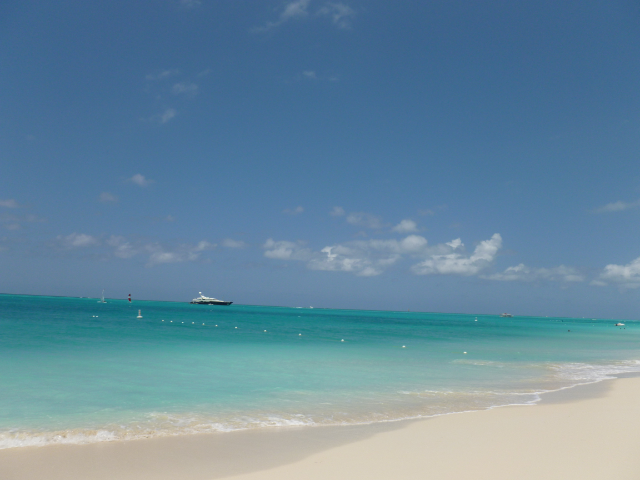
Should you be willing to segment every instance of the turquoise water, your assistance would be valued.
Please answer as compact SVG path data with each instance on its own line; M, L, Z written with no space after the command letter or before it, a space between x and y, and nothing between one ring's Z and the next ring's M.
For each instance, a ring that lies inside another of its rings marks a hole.
M77 443L284 425L320 425L366 423L489 408L493 406L536 402L539 393L603 379L620 372L640 371L640 323L626 321L625 327L615 327L612 320L521 317L507 318L485 315L340 310L232 305L226 307L164 302L109 300L104 305L95 299L0 295L0 448L57 443ZM143 319L135 318L141 308Z

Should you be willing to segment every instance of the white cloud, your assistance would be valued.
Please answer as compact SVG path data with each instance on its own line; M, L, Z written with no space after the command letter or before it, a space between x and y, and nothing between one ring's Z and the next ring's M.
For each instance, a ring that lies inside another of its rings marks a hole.
M264 27L257 29L257 31L267 31L272 28L277 27L293 19L298 19L306 17L309 15L308 8L311 0L296 0L286 4L279 16L278 20L274 22L267 22Z
M0 200L0 207L12 208L16 208L19 206L17 201L14 199L8 199L4 200Z
M448 242L445 244L451 247L451 248L455 250L459 248L464 247L464 245L461 240L462 239L458 238L451 241L452 242Z
M156 74L149 74L145 76L146 80L150 81L154 81L161 80L174 76L179 75L179 70L175 69L168 69L160 72Z
M164 112L157 117L156 117L161 124L164 124L168 122L173 118L176 116L177 112L175 109L171 108L167 108Z
M350 7L342 3L335 3L329 2L318 11L318 15L325 15L330 17L334 25L342 29L346 29L350 27L350 23L352 19L357 13Z
M290 215L298 215L304 212L304 208L302 206L298 206L292 209L287 209L283 210L283 213Z
M431 255L425 260L413 266L412 269L414 273L419 275L440 274L469 276L477 274L492 264L498 251L502 245L502 239L500 234L496 233L488 240L483 241L477 246L472 254L468 256L461 252L458 252L458 247L463 244L458 239L445 245L450 249L449 253ZM457 245L454 249L452 245Z
M95 237L85 234L79 234L75 232L67 236L58 236L57 238L61 245L67 248L75 248L80 247L80 248L99 245L100 241Z
M307 70L305 71L303 71L302 74L303 76L309 79L316 79L318 78L315 72L316 71Z
M349 214L346 219L347 222L353 225L373 229L379 229L383 227L382 222L380 218L376 216L369 213L361 212L355 212Z
M228 248L233 248L238 249L245 248L247 245L244 241L227 238L222 241L222 246Z
M503 272L485 276L483 278L502 281L538 281L542 280L547 281L574 282L581 282L586 279L577 269L563 265L552 268L531 268L521 264L507 268Z
M180 245L174 249L169 249L157 243L148 244L144 246L144 250L149 254L147 265L149 267L160 264L169 263L175 263L199 260L202 252L213 249L218 245L202 240L196 246L184 245Z
M329 18L334 26L338 28L345 29L349 28L351 20L356 14L355 10L343 3L327 2L315 12L314 16L318 18L323 17ZM255 30L264 32L293 20L299 20L310 17L310 0L294 0L286 4L280 14L277 21L268 21L264 27Z
M176 83L172 88L173 94L178 95L183 95L192 97L198 94L199 88L197 84L187 81Z
M365 242L354 242L350 245L336 245L323 248L320 253L308 263L308 268L315 270L336 271L350 272L360 276L375 276L381 274L387 268L395 263L401 255L385 252L381 255L376 255L375 248L371 245L366 245Z
M418 231L416 222L409 219L404 219L397 225L390 230L398 233L412 233Z
M148 255L147 267L165 263L175 263L200 260L202 252L214 249L217 245L204 240L200 241L195 245L183 244L173 247L167 247L157 242L147 243L146 244L140 243L134 244L122 236L111 235L105 242L106 245L112 248L113 255L118 258L124 259L128 259L138 255Z
M99 197L99 201L105 203L116 202L118 201L118 197L108 192L102 192Z
M274 241L273 239L269 238L262 247L265 249L264 256L268 258L284 260L306 260L310 258L310 253L309 249L303 247L301 244L288 241Z
M307 262L307 267L313 270L336 271L341 271L353 273L359 276L373 276L381 274L405 255L416 256L422 255L427 249L427 240L423 237L416 235L410 235L401 240L380 240L354 241L325 247L318 252L314 252L298 243L283 241L276 242L270 239L264 245L266 257L281 260L298 260Z
M134 256L140 252L136 249L124 237L112 235L105 243L109 246L114 248L114 255L119 258L130 258Z
M121 235L112 235L103 240L87 234L79 234L75 232L67 236L60 236L56 238L58 244L67 249L91 247L98 247L93 251L104 259L110 258L129 259L136 257L146 259L146 266L151 267L159 264L184 262L207 261L203 256L204 252L215 249L217 245L204 240L194 244L165 245L159 242L150 242L132 241Z
M138 173L129 178L128 181L132 182L142 187L145 187L153 183L153 180L148 179L144 176Z
M346 213L344 209L341 207L338 206L334 207L330 213L331 216L344 216Z
M632 202L627 202L619 201L607 204L594 210L594 213L599 213L614 212L626 210L640 207L640 200Z
M599 285L610 283L615 283L625 288L636 288L640 287L640 257L625 265L610 264L605 266L598 279L593 281L592 284Z

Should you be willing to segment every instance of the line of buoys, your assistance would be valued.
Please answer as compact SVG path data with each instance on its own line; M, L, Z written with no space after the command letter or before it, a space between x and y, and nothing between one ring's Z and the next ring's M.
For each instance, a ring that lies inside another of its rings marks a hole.
M345 339L341 339L340 341L345 343ZM298 336L302 336L302 333L299 333ZM235 325L234 329L238 329L237 325L236 327ZM267 333L267 329L262 332ZM405 344L404 346L403 344L402 348L406 348ZM165 322L164 318L160 321ZM173 320L170 320L170 323L173 323ZM206 323L202 323L203 327L205 324ZM216 327L220 326L216 324L215 327ZM195 324L195 322L192 322L192 324ZM466 354L468 352L462 352ZM142 318L141 316L137 318ZM184 324L184 322L181 323ZM96 317L98 316L93 316Z

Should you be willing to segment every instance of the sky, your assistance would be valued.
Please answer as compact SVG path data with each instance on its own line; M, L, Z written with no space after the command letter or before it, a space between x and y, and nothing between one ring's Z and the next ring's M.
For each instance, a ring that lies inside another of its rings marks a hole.
M169 0L100 2L23 0L0 3L0 292L93 297L123 298L188 301L201 293L241 304L342 308L608 318L640 318L640 4L634 1L526 1L514 2L338 0Z

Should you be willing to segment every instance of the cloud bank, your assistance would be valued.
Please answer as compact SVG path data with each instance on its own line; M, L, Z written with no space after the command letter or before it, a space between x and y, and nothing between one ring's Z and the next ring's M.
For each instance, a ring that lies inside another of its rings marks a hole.
M82 233L75 232L69 235L56 237L57 246L67 250L75 250L93 247L96 253L104 258L112 257L122 259L131 259L135 257L146 258L146 266L150 267L161 264L170 263L191 262L202 260L202 253L214 249L218 246L203 239L195 245L189 244L181 244L169 246L158 242L139 242L128 240L125 236L113 235L106 238L102 238Z
M483 241L477 246L472 254L467 254L460 239L429 247L427 239L419 235L411 234L400 240L393 239L385 240L376 239L354 241L326 246L317 252L298 242L267 240L263 246L265 257L280 260L296 260L305 262L309 269L316 270L349 272L359 276L377 276L404 258L412 258L419 261L410 270L417 275L431 275L436 274L469 276L478 274L492 264L498 251L501 247L502 240L499 234L494 234L491 239Z

